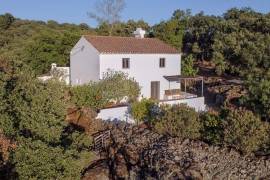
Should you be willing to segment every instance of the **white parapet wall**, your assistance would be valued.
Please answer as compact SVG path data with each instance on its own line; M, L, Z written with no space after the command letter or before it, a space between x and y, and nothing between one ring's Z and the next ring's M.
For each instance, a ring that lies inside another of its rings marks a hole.
M135 123L135 121L132 117L130 113L130 106L126 105L124 106L113 107L109 108L101 109L99 113L98 114L97 118L107 121L123 121L129 123ZM160 105L165 104L173 105L176 104L185 104L190 107L194 108L197 112L204 111L206 110L206 107L204 101L205 101L204 97L198 97L196 98L185 99L173 100L168 100L160 102Z
M106 121L106 120L111 121L123 121L129 123L135 123L134 119L131 116L130 111L130 107L128 106L121 106L119 107L115 107L103 109L102 108L98 114L97 118L99 118Z
M160 102L160 104L167 104L171 105L178 104L185 104L190 107L194 108L197 112L204 111L206 110L205 99L204 97L198 97L194 98L185 99L169 100Z

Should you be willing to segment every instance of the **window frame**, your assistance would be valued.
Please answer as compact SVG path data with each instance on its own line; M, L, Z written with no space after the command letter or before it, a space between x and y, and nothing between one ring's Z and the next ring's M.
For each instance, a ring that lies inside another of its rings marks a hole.
M130 69L130 58L122 58L122 69Z
M166 58L159 58L159 68L165 68L166 66Z

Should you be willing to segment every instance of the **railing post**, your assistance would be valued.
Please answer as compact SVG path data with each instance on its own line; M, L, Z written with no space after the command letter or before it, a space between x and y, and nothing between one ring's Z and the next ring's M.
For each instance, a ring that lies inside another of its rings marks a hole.
M101 144L101 149L105 148L104 147L104 136L102 134L101 140L102 144L101 142L102 146Z
M185 93L186 91L186 79L184 79L184 83Z
M202 78L202 82L201 89L202 87L201 94L203 98L204 94L203 96L204 91L203 89L204 87L203 82L204 84L203 76Z
M181 86L182 82L181 78L179 78L179 79L180 89L180 93L182 88Z

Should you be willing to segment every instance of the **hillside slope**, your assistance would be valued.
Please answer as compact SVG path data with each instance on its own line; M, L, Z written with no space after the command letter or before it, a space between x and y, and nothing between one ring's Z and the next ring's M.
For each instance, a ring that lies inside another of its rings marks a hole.
M84 175L84 179L102 178L105 179L116 179L120 178L127 179L260 179L258 178L267 179L270 177L270 159L266 157L257 158L253 156L244 156L232 149L228 148L223 148L216 146L210 146L200 141L193 141L187 139L183 141L178 138L169 137L160 135L154 132L143 125L139 127L137 126L132 127L121 124L111 126L111 144L106 151L103 152L103 158L91 164Z

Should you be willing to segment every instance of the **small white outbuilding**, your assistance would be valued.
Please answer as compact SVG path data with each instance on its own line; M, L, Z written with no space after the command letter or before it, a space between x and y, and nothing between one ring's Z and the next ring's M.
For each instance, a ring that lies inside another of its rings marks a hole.
M52 63L51 66L50 72L49 73L38 77L38 79L45 82L46 81L53 78L53 77L57 77L59 80L60 81L66 82L64 83L68 85L70 84L70 67L58 67L56 63Z

